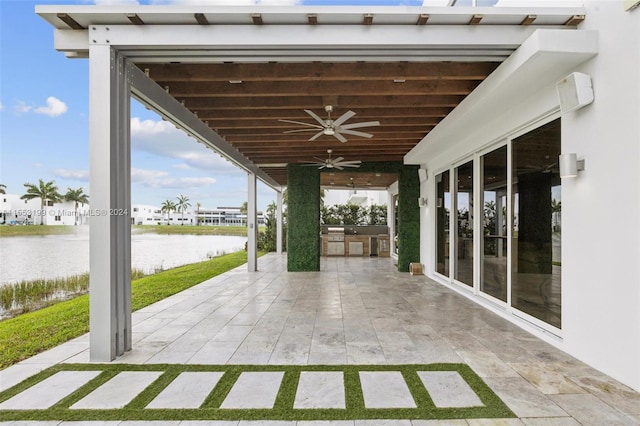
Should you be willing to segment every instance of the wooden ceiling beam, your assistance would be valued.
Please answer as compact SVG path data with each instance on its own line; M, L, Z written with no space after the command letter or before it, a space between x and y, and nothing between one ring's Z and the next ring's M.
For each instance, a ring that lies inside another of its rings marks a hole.
M280 98L276 97L254 98L245 97L205 98L186 98L175 96L180 101L184 101L187 108L198 111L209 110L255 110L292 109L311 109L320 112L325 105L321 96L296 96ZM337 96L337 103L332 105L347 109L351 109L358 113L360 108L417 107L447 107L454 108L464 99L465 95L433 95L429 94L421 95L383 95L371 96L359 94L361 95Z
M376 95L450 95L467 95L474 90L479 81L447 80L408 81L400 84L389 81L368 81L323 81L301 82L244 82L240 84L233 84L226 82L171 82L158 82L163 87L168 87L171 94L176 97L206 97L210 98L223 97L277 97L298 96L302 93L313 96L331 96L358 95L365 93L371 96Z
M225 140L235 146L239 146L246 144L249 146L254 144L260 146L267 144L280 144L309 143L308 139L312 135L303 136L299 134L277 134L263 137L236 135L229 135L225 137ZM415 143L419 142L424 135L420 133L412 133L395 132L391 133L375 135L374 140L384 143L402 142L403 141ZM341 144L336 138L336 147Z
M227 82L231 80L254 81L316 81L335 80L348 81L371 80L392 80L401 78L407 80L482 80L492 73L499 64L495 62L421 62L374 63L370 62L336 63L312 62L314 63L272 63L264 64L242 63L206 64L169 64L141 63L137 65L142 69L149 69L150 77L156 81L172 82L177 81L191 82L204 81L212 81Z
M274 118L246 120L220 119L206 116L208 115L198 114L202 120L209 121L209 126L218 130L227 129L280 129L281 131L303 129L305 126L281 122ZM433 125L440 123L440 117L387 117L380 121L381 126L377 126L365 127L357 130L376 129L385 126L399 126L403 127ZM369 121L357 116L346 122L347 125L367 121ZM301 118L300 122L305 122L309 124L318 124L310 119ZM338 118L336 114L333 118Z
M411 133L424 134L434 127L434 125L425 125L421 126L379 126L371 128L355 129L374 134L374 138L381 135L385 134L401 132L406 133ZM265 129L265 131L260 131L260 129L243 129L238 128L234 129L223 129L218 132L221 136L225 137L233 135L243 135L248 136L253 135L259 140L270 135L279 136L283 134L283 130L273 129ZM306 133L310 138L313 134L313 132Z
M58 19L59 19L72 29L77 30L84 30L85 28L71 17L71 16L65 13L58 13L57 15Z
M250 110L218 110L203 108L193 108L194 112L197 109L199 117L212 121L229 119L236 120L285 119L301 121L309 120L311 118L301 108L295 109L272 109ZM393 118L444 117L453 109L451 107L397 108L392 107L384 108L367 108L359 107L355 117L350 121L363 119L372 120L378 119ZM331 116L338 117L350 108L335 108ZM320 113L321 109L317 109L316 113Z

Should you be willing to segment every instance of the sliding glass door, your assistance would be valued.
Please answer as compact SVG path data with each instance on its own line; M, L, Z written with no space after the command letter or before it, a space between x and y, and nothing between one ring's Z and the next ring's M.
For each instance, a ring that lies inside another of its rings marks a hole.
M481 247L481 264L479 290L502 301L507 302L507 162L507 147L504 146L481 156L482 184L481 190L482 198L482 217L483 235Z
M456 216L455 242L454 246L455 254L455 265L454 278L458 281L469 286L473 287L474 258L473 253L474 248L473 239L473 161L470 161L460 166L455 168L456 195L455 198L456 204L455 208Z
M436 195L437 199L436 212L436 271L446 277L450 277L450 250L449 246L450 240L450 215L451 205L450 182L450 172L446 171L436 176Z
M436 194L435 220L436 224L436 272L454 282L473 289L476 293L501 302L515 314L550 330L561 329L561 181L559 176L558 159L561 149L560 118L511 139L505 139L502 146L475 154L474 159L452 167L435 176Z
M512 271L511 276L512 306L517 309L557 328L561 327L561 185L559 174L558 159L561 149L560 118L514 139L512 143L512 195L514 215L512 226Z

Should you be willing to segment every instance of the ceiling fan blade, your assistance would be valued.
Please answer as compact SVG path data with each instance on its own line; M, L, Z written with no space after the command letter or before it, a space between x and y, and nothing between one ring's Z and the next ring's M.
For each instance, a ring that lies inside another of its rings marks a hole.
M344 160L344 157L338 157L334 159L333 160L334 164L337 163L342 162L340 161Z
M343 166L342 168L341 165L334 164L333 167L339 170L343 170Z
M304 111L317 121L322 127L323 128L327 127L325 121L312 111L310 110L305 109Z
M339 133L337 132L335 132L333 136L339 140L340 142L344 143L348 141L346 138Z
M348 130L342 129L341 132L342 133L357 136L368 138L372 138L373 136L372 134L358 131L352 130Z
M324 168L328 166L325 164L323 164L319 167L318 168L319 170Z
M285 134L294 133L306 132L313 131L317 131L317 128L310 128L306 129L300 129L284 131L283 133Z
M368 122L352 123L341 126L340 125L341 129L351 129L364 127L379 126L381 122L377 121L370 121Z
M321 130L321 131L317 133L308 140L311 141L315 140L324 134L324 130Z
M352 117L356 115L356 113L350 110L349 110L334 121L334 127L338 127L339 126L343 123L348 120Z
M360 167L360 164L350 164L340 163L340 167L349 167L356 168Z
M363 162L360 160L350 160L348 161L344 161L340 162L341 165L360 164Z
M288 123L295 124L312 127L317 128L322 128L324 127L316 124L292 120L280 119L277 121Z

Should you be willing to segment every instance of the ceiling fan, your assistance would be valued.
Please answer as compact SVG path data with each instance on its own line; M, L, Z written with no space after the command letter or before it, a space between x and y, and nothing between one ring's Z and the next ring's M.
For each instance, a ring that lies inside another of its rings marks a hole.
M305 109L304 111L314 119L317 123L309 123L298 121L281 119L280 122L283 122L305 126L310 128L284 131L284 133L294 133L312 131L318 132L308 140L312 141L323 135L333 136L343 143L348 141L342 134L371 138L373 135L369 133L358 131L353 129L365 127L380 126L379 121L372 121L347 124L343 124L357 113L350 110L343 114L338 118L334 120L330 117L333 110L333 105L326 105L324 109L327 112L328 118L324 120L312 111Z
M343 170L345 167L356 168L360 167L361 162L360 160L344 161L344 157L331 158L332 150L327 148L328 158L324 159L317 157L313 157L318 161L304 161L306 166L318 166L318 169L323 169L323 168Z

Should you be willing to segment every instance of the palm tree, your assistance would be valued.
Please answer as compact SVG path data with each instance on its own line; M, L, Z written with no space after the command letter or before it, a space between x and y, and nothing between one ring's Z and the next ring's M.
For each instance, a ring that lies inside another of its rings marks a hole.
M180 195L178 198L177 196L178 202L176 205L177 210L181 213L182 217L181 224L182 227L184 224L184 212L185 212L187 208L191 207L191 204L187 201L190 201L188 197L184 195Z
M162 204L161 209L161 211L167 213L167 220L168 218L167 225L171 224L170 223L170 215L171 211L175 211L176 209L176 205L173 201L169 200L167 200Z
M6 190L6 185L2 184L0 184L0 194L6 194L5 188Z
M23 196L19 197L24 200L30 200L36 198L40 198L41 202L40 217L41 215L41 225L44 225L44 209L46 201L57 202L61 201L62 197L59 193L54 181L45 182L40 178L38 185L29 183L24 184L28 191Z
M83 204L87 204L89 201L89 196L83 192L83 188L73 189L68 187L68 191L64 196L65 201L73 201L75 210L75 220L74 225L78 225L78 205L79 203Z

